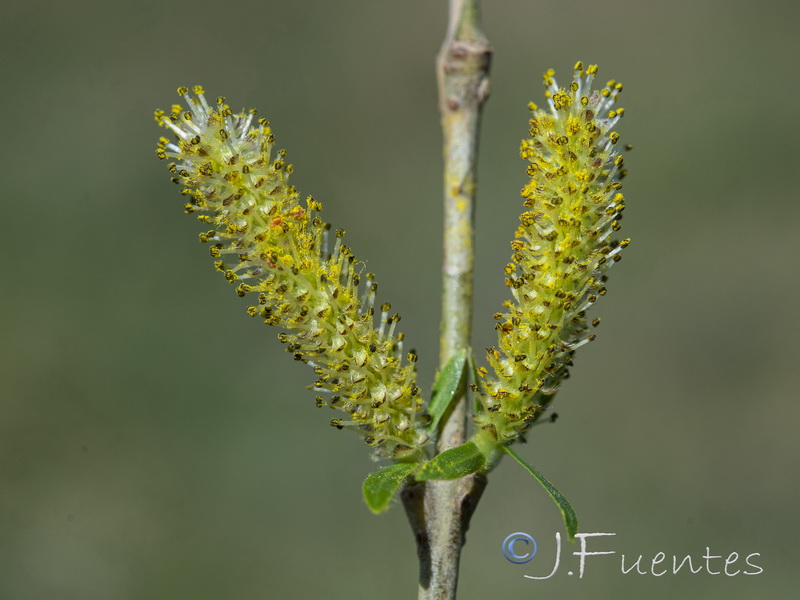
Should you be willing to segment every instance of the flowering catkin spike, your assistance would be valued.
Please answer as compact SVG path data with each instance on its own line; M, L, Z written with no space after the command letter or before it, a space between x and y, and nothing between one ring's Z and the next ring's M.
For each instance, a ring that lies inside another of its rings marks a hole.
M529 162L526 172L531 179L522 191L525 207L512 246L512 260L504 271L513 299L504 304L508 312L496 314L499 345L486 352L495 377L486 376L480 385L482 409L475 418L477 426L493 439L506 444L522 435L548 404L566 376L575 350L596 337L590 332L585 310L605 293L606 272L630 241L613 239L625 205L620 181L625 175L622 156L615 149L620 136L612 130L625 111L614 106L622 85L611 80L599 92L591 89L598 66L576 63L573 81L567 88L559 87L550 69L544 76L548 110L540 110L531 102L530 138L521 141L521 157Z
M415 355L402 356L402 334L394 334L399 315L383 316L377 329L374 324L374 302L377 286L371 273L363 278L366 289L359 300L362 265L343 242L344 231L336 230L333 251L326 249L330 226L319 217L323 205L310 197L301 205L296 188L288 183L292 169L283 150L273 152L274 140L268 121L256 118L253 110L235 115L222 97L209 105L199 85L190 96L187 88L178 89L189 109L174 105L170 113L156 110L156 121L177 135L174 143L162 137L156 151L159 158L170 160L169 168L187 199L186 212L195 213L208 228L199 239L209 244L216 268L236 287L238 295L258 298L247 310L250 315L289 331L278 336L295 359L313 366L316 376L317 405L334 407L347 413L346 418L334 418L330 424L340 429L347 427L359 431L380 456L408 459L420 457L428 438L424 430L423 401L416 383Z

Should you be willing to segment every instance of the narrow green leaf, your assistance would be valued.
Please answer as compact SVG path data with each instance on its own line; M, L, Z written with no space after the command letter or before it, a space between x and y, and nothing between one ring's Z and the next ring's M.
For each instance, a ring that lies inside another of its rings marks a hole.
M450 359L437 377L433 387L432 395L428 411L432 419L428 427L428 431L435 434L442 416L446 413L452 403L461 384L465 371L468 353L464 348L455 353Z
M503 446L504 451L510 455L531 475L538 481L551 497L558 507L561 513L570 541L573 540L578 530L578 518L572 506L560 492L555 487L552 483L548 480L529 463L508 446Z
M478 471L486 465L486 459L475 444L471 441L459 446L442 452L426 463L422 467L415 475L416 481L457 479L464 476Z
M373 513L378 514L387 509L391 500L406 478L419 467L419 463L396 463L367 476L362 487L363 495L368 507Z

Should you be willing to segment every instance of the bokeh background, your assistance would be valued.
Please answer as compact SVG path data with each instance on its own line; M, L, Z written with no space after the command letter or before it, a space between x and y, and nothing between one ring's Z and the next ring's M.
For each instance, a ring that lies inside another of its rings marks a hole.
M420 355L422 385L432 383L438 340L441 158L433 63L446 24L444 0L365 1L53 1L5 2L0 10L1 200L4 252L0 304L0 598L13 600L405 599L415 597L417 567L414 544L401 507L375 518L362 504L359 485L374 465L356 436L327 427L331 413L314 408L310 372L285 354L273 331L252 321L196 240L200 225L182 213L181 199L153 150L158 136L151 111L176 102L175 87L202 83L211 96L225 95L234 108L255 106L269 118L296 171L297 187L325 202L328 221L347 229L350 245L379 277L382 294L403 316L403 330ZM552 66L565 82L576 59L600 64L602 77L624 82L622 140L631 144L624 233L635 240L611 275L608 296L594 308L603 319L597 342L580 351L573 374L557 400L558 424L535 428L522 452L573 501L585 532L615 532L616 538L589 546L619 554L589 559L584 579L567 576L571 556L553 579L537 582L522 577L550 572L559 514L545 494L516 465L503 463L494 473L474 520L463 556L460 598L790 598L798 583L798 334L798 97L798 3L775 1L494 1L484 5L484 27L495 49L491 95L482 125L475 348L493 344L492 314L506 296L502 279L525 177L517 146L527 127L527 101L542 99L541 72ZM620 574L619 557L702 554L758 553L759 576ZM500 542L515 530L537 538L541 554L526 566L512 565L501 556Z

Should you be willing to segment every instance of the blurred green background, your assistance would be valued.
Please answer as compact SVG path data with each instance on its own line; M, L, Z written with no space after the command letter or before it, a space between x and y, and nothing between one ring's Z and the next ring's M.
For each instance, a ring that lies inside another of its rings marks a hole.
M181 212L182 200L153 151L159 134L151 113L176 101L175 87L203 83L210 96L226 95L233 108L256 106L268 118L296 168L295 184L324 202L328 220L348 230L349 244L379 277L382 294L403 316L403 330L420 355L422 385L431 383L438 342L441 160L433 61L445 29L445 1L257 1L6 2L0 10L0 99L5 117L0 152L5 254L0 304L0 598L12 600L265 599L405 599L415 597L417 565L413 541L401 507L375 518L360 500L360 481L375 466L356 436L326 426L331 413L314 408L310 371L286 356L272 329L256 325L196 240L201 226ZM573 501L585 532L616 532L616 538L589 546L634 556L760 553L761 576L620 574L619 556L590 558L584 580L565 573L537 583L522 577L549 573L559 514L545 494L516 465L503 463L494 473L473 521L463 559L459 598L789 598L797 584L798 424L798 229L798 3L785 1L495 1L484 3L484 27L494 47L492 89L482 128L475 348L494 343L492 315L507 294L502 279L525 177L517 146L527 129L527 101L542 99L541 72L552 66L566 83L575 60L599 63L601 76L624 82L622 139L636 148L627 158L625 234L635 239L594 313L603 317L598 342L580 351L573 374L557 400L558 424L535 429L521 451ZM501 540L518 530L539 539L541 557L525 566L513 566L500 555Z

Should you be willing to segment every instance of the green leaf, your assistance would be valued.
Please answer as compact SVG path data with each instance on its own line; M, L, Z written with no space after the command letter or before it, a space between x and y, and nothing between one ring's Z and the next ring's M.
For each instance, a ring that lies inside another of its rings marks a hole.
M422 467L415 475L416 481L457 479L464 476L478 471L486 465L486 459L474 442L470 441L460 446L442 452L426 463Z
M462 349L453 355L438 375L434 384L430 404L428 410L432 420L428 427L428 431L435 434L442 416L446 413L455 398L464 376L467 359L467 350Z
M504 451L514 458L524 469L538 481L551 497L558 507L561 513L570 541L573 540L578 530L578 518L572 506L560 492L554 487L552 483L548 480L530 464L518 454L508 446L503 446Z
M363 495L368 507L373 513L378 514L387 509L391 500L406 478L419 467L419 463L396 463L367 476L362 487Z

